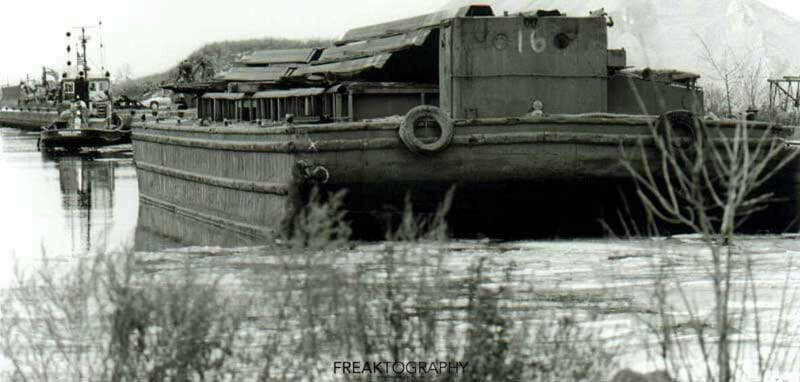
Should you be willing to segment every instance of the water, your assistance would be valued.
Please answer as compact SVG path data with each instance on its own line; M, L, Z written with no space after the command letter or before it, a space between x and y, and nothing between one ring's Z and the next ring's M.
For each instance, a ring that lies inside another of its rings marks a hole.
M80 156L63 156L47 157L37 151L36 144L39 134L7 128L0 128L0 177L3 181L0 194L0 283L4 283L10 278L14 263L29 264L44 256L68 259L82 256L106 247L112 251L133 245L138 206L137 185L130 146L123 146Z
M262 278L274 271L278 256L263 247L243 247L234 249L209 245L179 248L183 238L161 238L137 228L137 221L142 218L137 195L137 182L129 145L76 156L45 157L36 150L37 134L6 128L0 128L0 272L0 289L10 286L15 266L25 270L35 269L45 258L69 264L98 252L121 252L135 249L148 260L148 267L154 272L166 274L180 269L188 257L196 272L210 276L225 275L223 287L234 289L256 288ZM409 264L419 262L435 253L447 252L446 267L456 276L465 275L468 265L483 255L498 264L514 263L512 288L517 292L514 303L520 311L532 306L545 307L555 312L595 318L594 323L605 329L603 333L620 347L621 365L646 370L658 367L648 356L656 347L655 339L648 336L644 321L655 319L652 286L664 271L667 276L667 295L673 301L688 301L701 318L710 315L714 300L708 275L711 266L705 245L689 236L670 239L525 241L514 242L456 241L445 244L419 244L406 248L410 254ZM800 278L799 241L793 237L755 236L742 238L736 243L736 262L752 258L754 279L763 320L761 330L768 335L776 332L782 316L788 324L779 334L778 346L783 353L797 353L796 334L800 333L800 305L782 300L784 289L792 293ZM361 265L379 265L382 254L396 243L356 243L351 249L338 252L333 267L344 275L352 274ZM800 363L790 361L775 370L770 380L798 380ZM749 324L738 328L740 339L752 349L756 330ZM688 319L685 304L678 304L672 309L679 321ZM755 358L744 358L750 380ZM693 337L689 331L683 331L680 339L690 343ZM734 274L734 284L741 285L746 275ZM731 305L740 306L739 299ZM499 269L495 277L502 278Z

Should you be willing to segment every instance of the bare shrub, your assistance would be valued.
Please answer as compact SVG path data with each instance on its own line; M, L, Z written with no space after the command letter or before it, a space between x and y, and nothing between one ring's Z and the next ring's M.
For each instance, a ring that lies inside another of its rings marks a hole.
M678 138L674 119L665 118L661 127L650 125L652 147L642 143L639 148L641 163L626 157L623 164L636 181L638 196L648 211L664 221L684 226L699 234L709 250L712 264L710 275L714 292L714 325L693 325L701 354L707 365L706 379L726 382L734 379L732 366L734 351L731 347L732 324L730 303L735 293L731 282L732 276L742 266L734 260L735 247L731 246L736 230L756 213L764 209L773 198L773 194L762 186L796 157L797 151L787 149L776 127L769 125L756 129L742 121L734 127L707 124L698 119L690 119L691 138ZM665 330L662 337L665 354L675 344L670 333ZM709 332L713 333L715 349L705 341ZM666 320L662 328L673 328L673 323ZM664 294L656 287L656 296ZM662 308L661 318L667 319Z
M55 380L85 380L103 372L103 355L106 343L96 338L96 333L102 332L102 322L96 318L107 307L104 301L97 298L102 263L81 258L72 272L63 272L55 259L50 259L45 255L40 269L32 274L26 274L16 267L13 284L6 292L0 308L1 351L13 364L16 377L26 380L46 381Z
M233 344L241 319L241 312L219 295L215 284L205 284L197 280L187 268L178 280L165 280L141 274L133 254L115 254L79 260L74 268L61 269L60 264L45 260L35 274L27 275L17 271L14 286L6 294L2 306L0 328L2 339L0 346L4 356L12 361L16 378L33 381L65 381L215 380L235 373L229 362L232 358Z
M333 249L340 247L348 242L353 231L345 220L345 212L342 207L346 193L342 191L330 194L323 194L316 187L311 190L308 202L294 219L289 237L286 243L289 247L312 250Z
M216 380L235 372L227 363L233 356L237 332L241 324L243 312L220 295L216 283L201 283L187 264L178 280L164 279L135 280L130 276L134 274L133 263L129 260L121 266L106 273L108 299L114 308L109 318L109 361L111 365L111 381Z

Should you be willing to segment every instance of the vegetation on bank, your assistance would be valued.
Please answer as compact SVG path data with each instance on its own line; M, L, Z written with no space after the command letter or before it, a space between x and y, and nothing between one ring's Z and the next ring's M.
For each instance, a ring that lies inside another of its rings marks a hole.
M298 40L268 37L255 39L223 41L208 43L190 54L185 59L192 63L196 63L202 60L210 64L215 73L219 73L230 68L236 60L254 51L272 49L285 49L315 47L323 47L331 44L332 40L317 39L307 40ZM184 60L180 60L172 67L164 72L135 77L135 68L131 68L127 65L123 65L115 75L114 94L118 96L124 95L136 99L140 97L147 92L157 89L162 82L176 79L178 75L178 65Z
M380 252L378 262L364 262L347 257L349 232L335 197L325 202L313 201L297 221L294 234L281 245L264 249L277 261L248 288L230 290L222 285L224 276L213 280L200 280L187 262L186 268L169 274L149 273L146 255L109 255L81 261L77 268L63 274L48 266L31 276L20 275L0 306L0 351L13 362L17 379L36 381L64 380L153 381L247 380L258 381L310 380L380 380L382 376L420 377L439 381L604 380L614 367L615 347L572 315L558 315L546 309L517 312L511 284L529 283L516 273L514 263L502 264L488 258L474 258L461 274L442 265L451 254L446 245L426 246L418 240L432 240L447 231L443 221L418 219L409 211ZM386 362L380 372L356 374L334 366L339 362L366 362ZM445 373L439 363L431 370L433 361L449 363L450 371ZM403 363L403 371L398 373L394 361Z

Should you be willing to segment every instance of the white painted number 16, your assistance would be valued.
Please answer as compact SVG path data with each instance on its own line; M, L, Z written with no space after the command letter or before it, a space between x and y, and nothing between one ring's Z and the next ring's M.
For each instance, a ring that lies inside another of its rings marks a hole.
M539 53L543 52L546 46L546 44L545 39L540 37L536 38L536 32L535 30L531 32L530 39L530 43L533 51L537 53Z

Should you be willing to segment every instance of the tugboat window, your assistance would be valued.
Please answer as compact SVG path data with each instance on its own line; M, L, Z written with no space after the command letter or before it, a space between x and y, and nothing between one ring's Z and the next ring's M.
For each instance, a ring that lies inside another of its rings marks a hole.
M74 93L74 83L70 82L65 82L64 85L64 93Z

